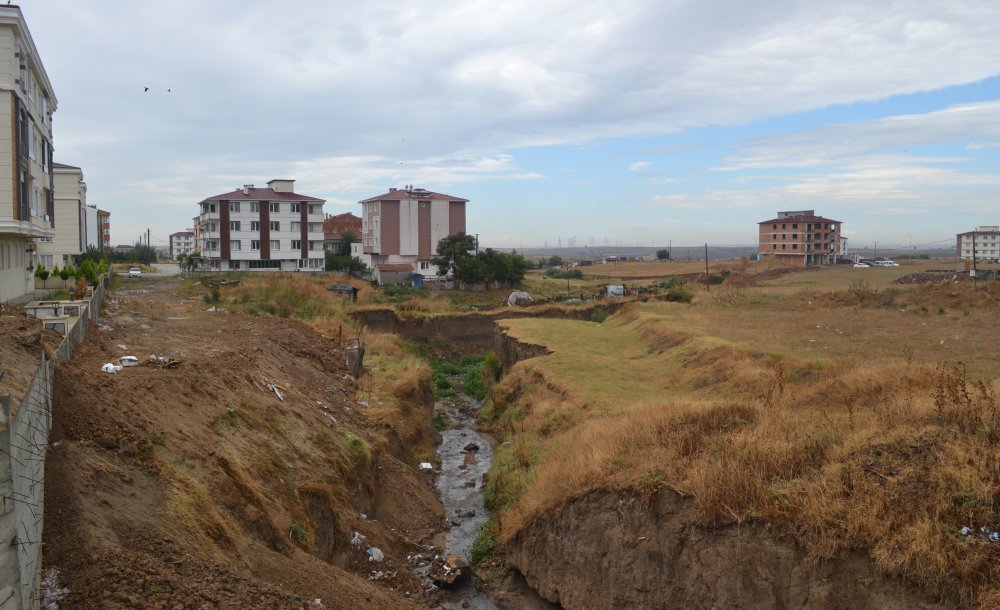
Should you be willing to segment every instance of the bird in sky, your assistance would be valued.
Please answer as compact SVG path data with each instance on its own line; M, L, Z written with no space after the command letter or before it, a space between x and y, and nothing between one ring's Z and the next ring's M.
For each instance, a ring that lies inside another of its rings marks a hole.
M144 87L144 92L148 92L149 88L150 87Z

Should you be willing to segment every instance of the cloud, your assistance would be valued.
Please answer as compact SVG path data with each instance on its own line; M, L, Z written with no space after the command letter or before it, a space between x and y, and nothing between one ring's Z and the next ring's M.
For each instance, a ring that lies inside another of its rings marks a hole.
M652 166L652 162L642 161L638 161L631 163L628 167L628 171L639 171L644 170Z

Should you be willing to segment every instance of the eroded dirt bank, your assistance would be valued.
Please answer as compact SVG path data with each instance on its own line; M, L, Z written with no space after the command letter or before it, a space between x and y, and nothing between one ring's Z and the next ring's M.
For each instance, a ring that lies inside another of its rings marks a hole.
M596 308L600 307L609 313L616 311L623 305L624 301L608 301L589 306L572 308L553 306L542 306L523 308L507 308L489 312L477 312L449 315L402 318L392 309L376 309L351 312L352 318L367 326L373 332L397 334L409 340L422 342L437 340L451 343L465 353L480 352L490 348L496 320L530 317L540 317L585 320L590 318Z
M846 554L827 561L811 560L793 543L753 525L731 526L708 530L695 525L695 502L665 489L647 500L631 493L598 490L578 498L534 521L509 544L506 556L509 566L523 573L530 586L550 601L559 603L565 608L875 608L898 609L955 607L958 603L933 597L898 578L885 577L876 572L868 559L860 554Z

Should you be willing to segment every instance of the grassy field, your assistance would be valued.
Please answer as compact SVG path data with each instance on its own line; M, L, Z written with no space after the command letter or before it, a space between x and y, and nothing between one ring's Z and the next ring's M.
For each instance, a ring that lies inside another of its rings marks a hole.
M995 583L1000 579L997 545L957 534L963 526L1000 528L1000 407L996 395L1000 334L1000 292L995 284L875 288L872 282L936 266L923 262L892 269L831 269L781 276L754 288L715 288L691 304L635 303L601 324L560 320L521 319L501 322L513 336L548 347L553 353L520 363L493 391L483 421L507 445L497 453L487 494L498 514L496 534L508 541L529 521L574 496L597 487L609 486L647 493L665 486L695 499L704 525L760 521L799 540L814 556L829 557L844 549L864 549L886 573L902 574L935 590L961 593L968 603L994 604L1000 597ZM869 274L862 284L853 272Z

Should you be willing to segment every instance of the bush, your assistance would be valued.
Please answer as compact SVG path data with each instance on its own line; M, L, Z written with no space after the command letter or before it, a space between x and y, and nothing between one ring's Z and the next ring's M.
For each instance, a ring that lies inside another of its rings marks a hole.
M607 319L608 315L607 311L602 307L597 307L591 312L590 317L590 321L597 323L603 323Z
M550 268L545 271L545 276L556 279L583 279L583 272L579 269L569 269L567 270L554 268Z

